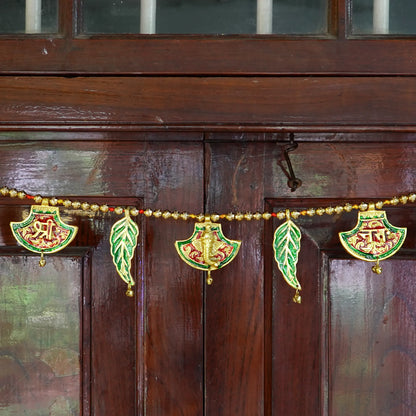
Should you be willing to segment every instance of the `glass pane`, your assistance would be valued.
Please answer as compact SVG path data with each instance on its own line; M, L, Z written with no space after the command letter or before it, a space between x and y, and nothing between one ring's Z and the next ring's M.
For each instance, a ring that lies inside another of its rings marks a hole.
M80 287L81 265L79 260L47 255L45 267L39 267L39 257L22 257L2 256L0 260L0 349L0 415L24 415L33 416L56 415L78 415L80 411L80 353L79 349L80 335Z
M85 0L82 2L83 24L82 30L84 33L133 34L140 33L140 0Z
M328 0L275 0L273 14L273 32L280 34L326 34L328 30Z
M251 34L256 33L256 0L250 0L158 0L157 5L157 16L156 23L157 33L166 34Z
M83 24L82 31L86 33L121 33L196 34L322 34L327 32L327 0L83 0Z
M353 34L390 34L394 35L407 34L416 34L416 0L396 0L392 1L386 0L352 0L352 30Z
M4 34L17 33L58 33L58 0L0 0L0 33Z

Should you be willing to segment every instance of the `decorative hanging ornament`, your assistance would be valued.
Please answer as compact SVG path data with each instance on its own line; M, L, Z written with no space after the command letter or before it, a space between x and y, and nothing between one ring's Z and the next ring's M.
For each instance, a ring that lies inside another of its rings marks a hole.
M10 224L13 235L20 245L33 252L40 253L41 257L39 264L42 268L47 263L44 258L44 254L49 253L53 253L61 250L67 246L74 238L77 232L78 227L65 224L61 219L59 213L59 208L45 204L43 205L32 205L28 217L20 222L11 222Z
M290 211L286 210L286 221L275 230L273 246L276 260L278 267L287 283L296 290L293 300L296 303L301 304L301 297L299 293L301 286L296 276L296 267L298 260L298 256L300 249L301 231L290 218Z
M178 253L182 260L192 267L201 270L207 271L208 275L206 280L208 285L212 284L213 280L211 276L211 271L219 269L225 266L235 258L239 250L241 243L240 241L230 240L225 237L222 232L221 225L217 223L213 223L207 219L204 223L196 223L194 229L194 233L189 239L175 242L175 246Z
M373 272L379 274L383 271L378 262L390 257L398 251L406 238L407 228L401 228L393 226L388 222L385 211L381 211L375 210L375 206L371 204L368 211L359 212L357 224L353 230L339 233L341 243L348 253L357 258L368 262L375 261L376 263L372 268Z
M132 289L135 283L130 271L131 267L131 263L137 243L137 239L139 234L139 229L137 224L130 218L129 211L125 209L125 217L115 223L112 228L110 236L111 252L114 264L120 277L127 283L128 287L126 295L130 297L134 297L134 292Z

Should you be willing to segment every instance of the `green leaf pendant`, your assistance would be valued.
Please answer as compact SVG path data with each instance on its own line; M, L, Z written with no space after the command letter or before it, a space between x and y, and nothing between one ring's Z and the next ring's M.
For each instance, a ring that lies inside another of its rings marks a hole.
M125 210L125 217L115 223L112 228L110 236L111 252L114 264L120 277L128 284L128 289L126 293L127 296L132 297L134 294L132 287L135 283L130 271L131 267L131 263L137 243L137 239L139 234L139 230L138 226L130 217L128 210Z
M287 283L297 291L294 298L293 297L294 302L299 303L302 301L298 292L301 290L301 286L296 276L296 266L300 249L301 231L290 218L287 212L287 221L278 227L275 232L273 246L276 260L278 267Z

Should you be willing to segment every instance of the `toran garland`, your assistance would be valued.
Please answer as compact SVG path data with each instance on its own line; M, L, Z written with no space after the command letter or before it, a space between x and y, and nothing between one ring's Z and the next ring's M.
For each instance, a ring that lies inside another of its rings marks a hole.
M416 192L375 202L347 203L343 205L295 210L272 212L213 214L195 214L175 211L142 209L74 201L67 199L37 195L31 195L23 191L1 187L0 192L1 196L31 200L35 202L28 217L21 222L11 222L11 229L18 243L31 251L41 254L40 266L45 266L44 253L53 253L66 247L73 239L77 231L77 227L66 224L60 219L58 206L86 211L107 213L111 212L125 217L113 224L110 236L111 252L118 274L128 285L127 296L133 296L134 281L130 270L139 231L138 226L130 217L141 215L148 217L179 220L196 220L194 233L188 240L176 241L175 247L182 260L192 267L208 272L207 283L212 284L211 271L222 268L234 259L242 242L228 239L222 234L221 225L216 222L222 219L234 221L268 220L274 218L286 221L275 230L273 245L277 265L287 283L296 290L293 300L297 303L301 302L300 294L301 286L296 276L296 266L300 249L301 231L293 221L302 216L330 215L359 210L358 222L353 230L339 233L340 240L344 248L353 256L362 260L377 262L371 269L378 274L382 272L378 262L391 256L399 250L406 238L406 228L395 227L388 222L385 212L379 210L384 206L403 204L416 201Z

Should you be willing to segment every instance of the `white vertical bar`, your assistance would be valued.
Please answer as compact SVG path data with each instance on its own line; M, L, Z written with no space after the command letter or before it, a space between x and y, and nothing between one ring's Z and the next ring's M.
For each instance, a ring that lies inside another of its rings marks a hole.
M140 28L140 33L145 34L155 34L156 30L156 0L141 0L141 5Z
M42 0L26 0L25 19L25 33L41 33L41 12Z
M373 33L378 34L389 34L389 0L374 0L373 9Z
M257 34L273 34L272 22L273 24L273 0L257 0Z

